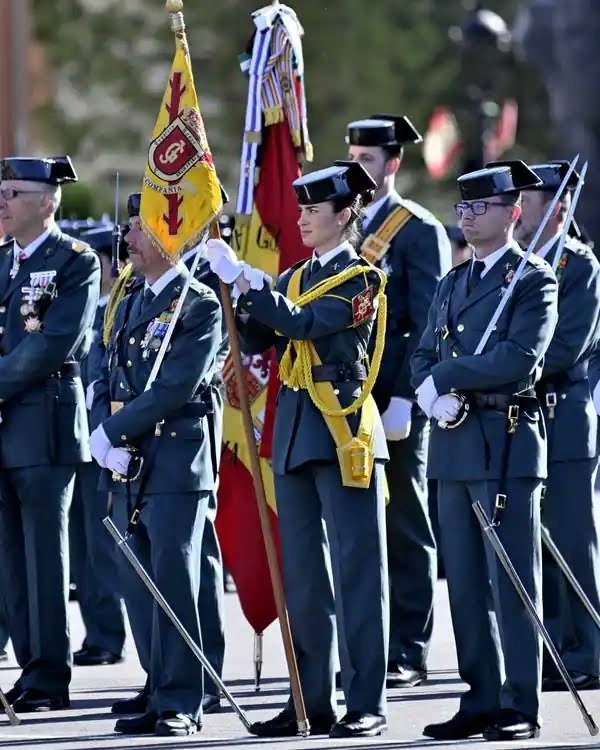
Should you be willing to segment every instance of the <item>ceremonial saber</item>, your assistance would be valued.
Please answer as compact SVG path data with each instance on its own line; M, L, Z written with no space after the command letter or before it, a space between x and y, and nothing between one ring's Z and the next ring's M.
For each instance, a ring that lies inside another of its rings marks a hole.
M120 532L109 516L102 521L116 543L139 576L156 602L178 631L185 642L235 711L247 731L250 731L251 724L245 712L239 705L212 666L207 658L185 628L131 548L126 538Z
M522 602L533 626L538 631L574 701L581 714L591 736L598 736L599 730L592 717L586 708L574 685L572 680L537 611L510 559L495 529L489 520L482 505L479 501L472 502L472 507L483 531Z
M473 354L480 355L483 351L495 327L511 296L518 281L524 272L528 260L534 251L538 243L543 231L559 200L576 166L579 156L578 154L572 161L566 174L558 190L554 196L535 234L517 268L510 283L502 297L498 305Z
M542 523L541 528L541 537L543 542L550 553L572 587L586 610L596 625L600 630L600 616L592 604L582 587L551 537L548 531Z
M569 207L564 224L564 230L561 234L559 241L558 246L552 265L553 272L556 272L568 234L568 230L574 216L575 211L586 177L588 166L588 161L586 161L580 173L578 183L571 200L571 204Z
M8 701L4 692L0 688L0 702L2 705L9 721L12 726L17 726L21 723L21 719L17 716L14 710Z

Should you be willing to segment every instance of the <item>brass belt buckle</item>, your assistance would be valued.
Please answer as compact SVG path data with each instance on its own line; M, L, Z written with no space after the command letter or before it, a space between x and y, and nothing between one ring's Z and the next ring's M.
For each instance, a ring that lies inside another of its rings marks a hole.
M519 417L519 406L514 404L510 404L508 410L508 434L514 434L517 429Z

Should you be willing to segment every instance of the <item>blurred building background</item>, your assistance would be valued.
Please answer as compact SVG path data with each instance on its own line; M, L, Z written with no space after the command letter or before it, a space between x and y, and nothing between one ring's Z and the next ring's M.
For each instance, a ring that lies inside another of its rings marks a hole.
M571 158L577 151L592 162L578 217L593 237L600 242L600 213L594 209L600 190L600 99L596 90L599 77L600 0L402 0L299 0L293 4L303 24L309 123L317 167L345 155L344 131L347 120L382 112L408 114L422 133L429 132L425 147L408 148L399 189L432 208L443 220L451 219L456 174L502 154L534 161L550 158ZM66 191L66 214L97 214L110 209L115 170L119 169L126 189L139 187L148 143L172 59L173 42L162 0L0 0L0 153L71 153L82 182ZM236 191L246 86L237 62L252 32L250 14L261 3L254 0L219 0L218 4L187 0L185 10L198 92L210 142L221 177L232 197Z

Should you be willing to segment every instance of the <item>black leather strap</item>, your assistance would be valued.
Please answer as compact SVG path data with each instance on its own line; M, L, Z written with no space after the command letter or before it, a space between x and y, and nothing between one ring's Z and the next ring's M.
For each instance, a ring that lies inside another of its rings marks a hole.
M341 363L328 363L312 367L312 374L314 382L329 382L363 381L367 379L367 374L365 365L359 362Z

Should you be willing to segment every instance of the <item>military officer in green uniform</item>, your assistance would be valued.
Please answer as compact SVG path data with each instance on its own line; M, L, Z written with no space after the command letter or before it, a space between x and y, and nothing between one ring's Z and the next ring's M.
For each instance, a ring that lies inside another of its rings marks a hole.
M428 506L426 463L429 428L428 419L416 403L414 391L410 383L410 359L426 326L428 312L438 282L451 268L451 247L443 225L424 207L399 195L395 188L395 179L401 165L404 145L421 142L421 136L406 116L378 115L347 124L348 158L361 164L378 185L373 202L367 206L362 222L361 254L387 273L388 312L385 354L374 392L387 437L390 460L385 468L391 497L386 513L390 591L390 645L387 686L408 687L418 685L427 677L426 663L433 627L433 588L437 573L436 548Z
M85 402L78 361L84 356L98 298L100 278L99 262L89 246L61 233L53 219L61 198L61 184L77 180L70 158L9 158L0 160L0 221L14 239L0 249L0 498L0 588L6 598L10 633L22 674L7 696L17 712L68 708L71 662L67 608L68 564L68 516L77 464L90 460Z
M412 362L413 380L420 406L434 420L429 448L428 475L439 481L438 507L441 537L460 675L469 688L462 696L459 711L451 720L426 726L423 734L440 740L461 739L483 733L486 740L520 740L538 736L541 677L541 641L508 577L485 540L471 504L478 500L492 520L514 566L535 606L541 611L540 495L547 470L546 436L543 416L534 388L557 321L557 282L548 263L534 255L528 262L481 355L473 354L524 256L513 238L514 225L521 214L521 190L539 184L537 176L522 161L462 175L458 181L462 199L456 208L465 237L474 250L474 258L456 267L441 281L430 310L428 324Z
M542 506L542 521L596 610L600 612L600 551L595 508L594 485L597 463L598 420L593 406L588 377L588 359L600 336L600 264L590 248L575 238L568 236L558 258L559 244L571 198L571 190L577 185L578 175L573 173L570 183L545 227L539 242L537 253L552 265L557 260L556 271L559 287L559 315L557 328L545 357L541 380L536 385L548 432L549 466ZM544 615L547 626L577 689L599 688L600 632L549 553L543 555ZM524 192L518 237L524 244L531 240L569 167L568 162L554 162L532 166L542 185ZM567 689L551 663L544 666L543 689L550 691Z
M314 248L313 256L281 274L272 292L264 273L241 263L226 242L210 240L206 247L212 270L226 283L235 283L239 292L238 317L242 346L246 353L259 353L276 344L282 385L277 401L273 445L273 466L281 542L285 593L304 697L312 733L341 737L374 736L386 728L385 687L388 628L388 587L385 537L383 461L388 458L385 438L376 405L370 394L385 343L382 329L378 330L372 372L366 372L367 349L378 305L386 305L381 291L386 276L359 256L348 239L360 209L361 197L376 187L361 165L338 161L334 166L307 175L293 182L300 206L299 226L304 244ZM260 736L288 736L297 733L294 713L289 703L275 718L254 724L251 731ZM346 714L337 722L334 678L336 621L340 646L342 685L346 701Z
M140 194L133 194L128 203L130 228L126 236L132 268L139 277L117 307L100 381L95 384L91 423L97 426L90 439L92 454L105 471L103 477L114 493L114 521L124 533L136 508L140 517L129 543L196 643L202 644L198 607L203 531L215 478L211 432L212 404L211 389L221 337L221 307L213 291L193 278L164 360L154 384L146 391L147 381L189 274L183 262L173 263L162 255L142 229L139 218ZM123 592L140 661L149 678L149 700L146 712L132 719L119 719L115 727L118 732L136 734L153 733L164 736L187 736L199 730L202 720L203 670L169 620L162 613L127 560L121 557ZM130 467L133 448L145 460L140 471ZM126 482L111 482L111 473L128 478Z

